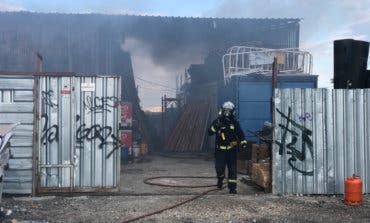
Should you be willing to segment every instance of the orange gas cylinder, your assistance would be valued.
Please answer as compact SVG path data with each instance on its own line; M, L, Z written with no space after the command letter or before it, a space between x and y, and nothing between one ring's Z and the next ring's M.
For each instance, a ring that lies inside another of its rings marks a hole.
M345 181L345 189L344 200L345 204L350 205L355 205L353 206L361 205L362 203L362 181L360 177L358 176L353 175L352 177L347 177L347 179Z

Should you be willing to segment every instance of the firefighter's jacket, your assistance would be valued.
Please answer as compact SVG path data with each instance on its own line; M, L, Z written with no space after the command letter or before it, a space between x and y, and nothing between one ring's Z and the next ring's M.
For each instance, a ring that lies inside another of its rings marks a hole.
M226 118L222 116L214 120L208 130L209 135L216 135L216 149L223 150L228 150L233 148L238 145L238 144L243 145L247 143L243 132L240 127L239 123L233 118Z

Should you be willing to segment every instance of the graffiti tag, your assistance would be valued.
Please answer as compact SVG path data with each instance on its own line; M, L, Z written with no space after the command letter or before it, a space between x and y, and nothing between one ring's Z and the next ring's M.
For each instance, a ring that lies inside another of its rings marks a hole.
M52 98L54 95L54 91L52 90L48 90L50 91L42 91L42 99L45 105L47 105L53 108L57 108L58 106L58 104L54 102L53 102Z
M55 124L51 126L48 129L49 119L49 118L47 114L43 114L42 117L43 120L44 118L44 125L42 130L42 134L41 141L45 146L48 143L58 142L59 138L59 129L58 125Z
M298 119L300 122L311 121L313 120L312 114L307 112L301 115L299 114L296 114Z
M279 147L279 155L282 155L284 153L291 155L292 156L288 159L288 163L292 169L298 171L304 175L313 176L313 170L305 170L297 167L297 161L303 162L302 163L307 161L307 155L306 157L307 150L312 159L313 155L313 144L310 138L312 135L312 131L294 121L291 117L291 109L289 106L288 115L286 115L276 108L277 111L286 121L285 125L279 123L279 127L283 130L282 136L280 141L275 140L275 142ZM298 137L302 137L302 142L300 150L296 148L296 144L298 140ZM290 127L295 127L301 131L301 136L295 131ZM287 142L287 135L290 134L292 139L291 142Z
M98 140L100 142L98 148L103 149L104 145L113 144L113 149L107 154L106 158L109 158L114 152L114 151L119 149L118 143L119 141L118 137L114 134L113 133L113 128L110 126L101 126L100 124L96 124L89 127L86 127L86 123L82 123L78 128L76 134L76 141L79 145L80 144L79 148L83 148L84 139L85 140L90 141L94 140ZM79 115L75 118L79 121ZM107 140L112 139L112 142Z
M118 98L113 96L111 97L95 97L93 98L89 96L87 96L86 99L87 100L83 102L85 107L92 112L99 113L103 113L104 111L111 112L110 108L114 108L118 106L119 104L119 100Z

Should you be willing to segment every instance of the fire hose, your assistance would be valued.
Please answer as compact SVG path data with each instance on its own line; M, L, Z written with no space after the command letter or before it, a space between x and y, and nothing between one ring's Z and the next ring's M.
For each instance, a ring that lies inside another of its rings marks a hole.
M190 179L188 178L195 179L211 179L209 178L215 179L215 177L211 177L191 176L158 176L156 177L151 177L144 180L144 183L149 185L166 187L183 188L199 188L216 187L216 185L215 184L209 185L173 185L169 184L159 183L152 182L152 180L161 179ZM121 222L123 223L127 223L136 221L153 215L159 214L165 211L175 208L192 201L197 199L211 192L219 190L215 188L203 192L188 199L184 201L180 202L168 207L149 213Z

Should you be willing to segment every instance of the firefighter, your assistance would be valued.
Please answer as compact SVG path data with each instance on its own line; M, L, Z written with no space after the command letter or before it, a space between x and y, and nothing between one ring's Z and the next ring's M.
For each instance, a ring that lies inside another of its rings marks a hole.
M217 188L222 190L223 182L225 175L225 168L227 165L228 171L228 189L231 194L236 194L237 167L237 149L239 145L244 149L246 148L247 142L238 122L234 116L235 111L235 107L233 103L228 101L223 104L218 118L214 120L208 130L209 135L216 135L215 163L215 166L218 180L217 183Z

